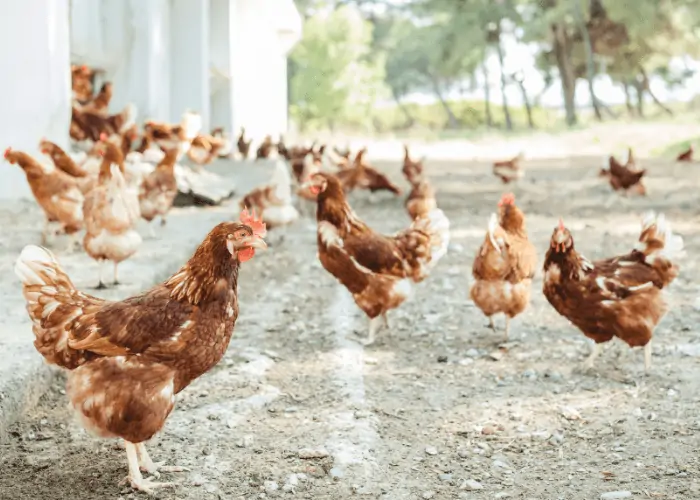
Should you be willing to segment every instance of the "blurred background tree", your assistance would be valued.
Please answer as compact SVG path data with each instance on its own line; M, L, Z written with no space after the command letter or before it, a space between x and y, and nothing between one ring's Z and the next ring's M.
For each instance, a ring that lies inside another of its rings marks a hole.
M505 131L539 127L573 126L592 120L639 119L656 115L672 115L694 109L700 54L700 0L637 0L634 5L616 0L296 0L305 22L303 38L291 55L289 65L291 117L301 129L387 132L413 129L423 131L501 129Z

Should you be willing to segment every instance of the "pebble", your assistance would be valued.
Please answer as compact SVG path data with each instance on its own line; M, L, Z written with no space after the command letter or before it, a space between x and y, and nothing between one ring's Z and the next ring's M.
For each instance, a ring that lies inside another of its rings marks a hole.
M279 488L278 484L274 481L265 481L263 485L264 487L265 492L270 493L278 490Z
M632 498L632 493L629 491L615 491L601 494L600 499L603 500L614 500L628 498Z
M469 456L469 451L465 449L459 449L457 452L458 456L461 458L468 458Z
M446 482L451 481L453 476L451 475L453 474L448 474L444 473L446 474L439 474L438 476L439 480Z
M435 493L434 491L427 491L422 494L422 498L428 500L432 499L434 497Z
M537 374L534 370L530 369L528 369L524 371L523 370L522 377L525 378L532 380L537 379Z
M192 483L192 485L196 487L200 487L206 483L206 479L202 476L201 475L197 475L193 478Z
M474 348L470 348L465 354L467 357L472 358L477 358L480 356L478 350L477 350Z
M464 481L460 487L461 489L465 489L470 491L474 491L483 489L483 485L479 482L475 480L471 479L468 479Z
M334 467L330 469L329 474L333 479L339 479L343 478L345 474L344 474L343 470L337 467Z
M364 410L356 410L354 413L354 417L357 419L362 419L367 418L372 416L374 414L370 411Z
M245 436L244 436L236 442L236 446L240 448L247 448L253 445L254 441L254 440L253 436L247 435Z
M503 357L503 352L502 352L498 350L496 351L494 351L489 354L489 358L494 361L500 361Z
M425 448L425 452L426 454L434 456L438 454L438 451L436 447L432 446L428 446Z
M448 361L448 357L444 355L441 355L437 357L437 362L440 363L447 363Z
M503 468L509 468L508 464L507 464L502 461L498 460L494 460L492 464L494 467Z
M326 458L329 454L325 448L320 447L318 448L303 448L298 451L299 458L303 459Z

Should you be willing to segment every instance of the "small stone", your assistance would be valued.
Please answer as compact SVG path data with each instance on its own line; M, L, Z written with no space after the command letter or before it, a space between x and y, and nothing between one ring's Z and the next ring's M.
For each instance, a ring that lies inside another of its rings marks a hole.
M522 372L522 374L523 378L532 379L530 380L535 379L537 378L537 374L534 370L530 369L528 369Z
M639 408L635 408L632 413L633 413L633 416L637 418L641 418L643 417L643 413L641 409Z
M206 483L206 479L202 476L201 475L197 475L193 478L192 483L192 485L196 487L200 487Z
M278 484L274 481L265 481L263 484L265 492L269 493L277 491L279 488Z
M474 491L483 489L483 485L479 482L475 480L471 479L467 479L462 483L460 487L461 489L465 489L469 491Z
M467 357L472 358L477 358L480 356L479 351L473 348L470 348L465 354Z
M448 357L444 355L440 355L439 357L438 355L437 362L440 363L447 363L448 361Z
M435 493L434 491L427 491L422 494L422 498L428 500L432 499L434 497Z
M498 350L496 351L494 351L489 354L489 358L494 361L500 361L503 357L503 352Z
M324 458L328 456L329 454L325 448L320 447L318 448L303 448L298 451L299 458L304 459L309 459Z
M459 449L457 453L460 458L469 458L469 454L468 450L464 449Z
M495 467L502 468L509 468L508 464L507 464L504 462L499 460L494 460L491 464Z
M510 493L506 492L499 492L494 495L494 499L496 499L507 498L511 496Z
M474 363L474 359L472 358L464 358L459 361L458 364L464 366L469 365Z
M254 442L254 440L253 436L247 435L236 441L236 446L240 448L248 448L252 446Z
M580 413L574 408L566 406L560 407L560 414L566 419L572 421L581 419Z
M614 500L628 498L632 498L632 493L629 491L616 491L612 492L609 492L601 494L600 499L603 500Z
M438 454L438 451L436 447L432 446L427 446L425 449L425 453L428 455L434 456Z
M490 426L484 426L481 431L482 434L485 435L492 435L496 433L496 429Z
M438 477L440 481L442 481L447 482L452 480L452 474L448 474L444 473L445 474L439 474Z
M374 414L370 411L364 410L356 410L354 413L354 417L357 419L362 419L367 418L372 416Z
M332 478L336 480L341 479L343 478L345 474L343 470L337 467L334 467L330 469L329 474Z

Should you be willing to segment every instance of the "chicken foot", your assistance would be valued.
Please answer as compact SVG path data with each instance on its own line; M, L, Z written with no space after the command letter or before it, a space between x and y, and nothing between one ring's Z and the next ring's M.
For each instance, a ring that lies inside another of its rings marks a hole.
M115 285L119 285L120 283L118 279L118 263L116 262L114 262L114 266L113 283Z
M144 446L124 441L125 445L128 463L129 473L127 479L133 489L147 493L152 495L154 488L169 487L174 486L174 483L160 483L154 482L150 479L144 479L141 473L139 462L139 446ZM145 447L141 449L145 450Z
M382 316L378 316L370 319L368 336L365 340L360 339L360 343L364 345L364 346L368 346L374 344L376 337L376 332L379 330L380 324L383 321Z
M78 247L79 245L79 233L74 233L68 236L69 239L67 247L65 251L66 254L72 254L75 250L77 245Z
M99 278L98 285L93 289L100 290L105 289L107 288L105 284L104 285L103 274L103 270L104 260L99 260L98 263L98 272Z
M160 472L182 472L189 471L189 468L178 466L164 466L164 462L153 462L148 453L146 448L145 443L139 443L135 445L137 453L139 467L141 471L147 472L150 474L157 474Z
M589 370L593 368L594 362L599 355L602 349L602 345L598 343L594 343L592 347L591 353L587 359L585 360L583 365L584 369Z

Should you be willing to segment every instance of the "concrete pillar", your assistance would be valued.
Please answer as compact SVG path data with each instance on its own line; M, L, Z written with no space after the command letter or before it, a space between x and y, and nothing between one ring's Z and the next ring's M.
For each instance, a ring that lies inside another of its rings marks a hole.
M198 112L202 116L203 130L207 132L210 128L209 113L210 104L209 37L210 0L172 0L170 28L171 32L171 121L178 122L183 112L187 109Z
M235 0L210 0L209 43L211 68L206 74L210 76L211 87L210 108L210 124L211 128L222 126L233 136L238 133L239 124L234 120L236 115L233 103L233 83L231 77L232 72L233 54L232 34L234 30L231 20L235 15Z
M2 150L9 146L38 154L38 142L43 136L67 147L71 108L69 13L69 0L24 0L20 2L6 2L0 20L0 67L4 68L0 86L0 145ZM15 198L30 196L30 192L23 172L18 167L0 163L0 199Z

